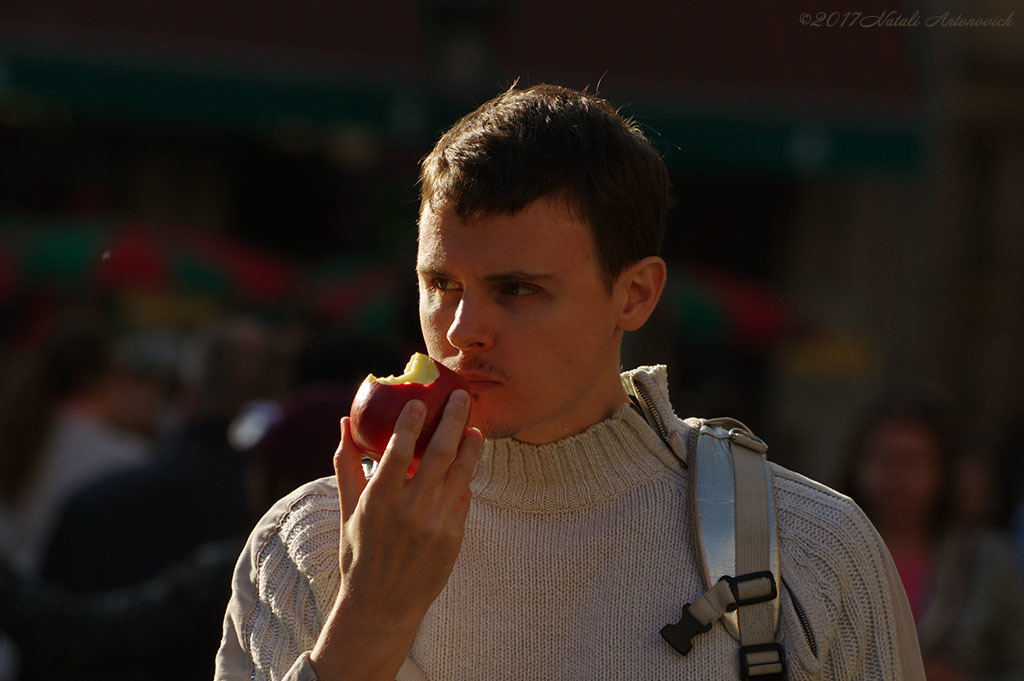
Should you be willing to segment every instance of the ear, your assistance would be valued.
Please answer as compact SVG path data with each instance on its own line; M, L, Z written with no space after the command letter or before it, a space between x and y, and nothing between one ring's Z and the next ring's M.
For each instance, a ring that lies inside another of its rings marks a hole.
M640 328L649 318L658 302L665 285L667 274L665 260L656 256L649 256L633 264L621 273L616 283L616 289L622 302L618 325L623 331L633 331Z

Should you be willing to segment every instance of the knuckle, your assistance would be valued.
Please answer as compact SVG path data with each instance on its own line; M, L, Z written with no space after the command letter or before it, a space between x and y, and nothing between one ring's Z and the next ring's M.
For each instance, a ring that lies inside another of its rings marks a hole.
M475 461L468 460L468 457L463 454L465 453L461 453L451 464L450 469L452 473L459 476L463 476L468 472L474 471L475 465Z
M443 459L450 463L455 457L455 449L451 442L443 434L439 432L431 440L428 444L426 450L425 455L435 459Z
M465 530L463 525L458 523L451 523L445 534L445 543L454 549L460 547L463 540Z
M419 421L411 416L406 412L402 412L396 422L394 432L397 433L413 434L419 430Z
M469 402L468 397L463 391L459 390L454 393L450 396L446 406L446 412L455 416L464 416L469 410Z
M480 453L480 446L471 444L461 448L457 457L453 463L453 466L460 471L468 471L472 472L476 467Z

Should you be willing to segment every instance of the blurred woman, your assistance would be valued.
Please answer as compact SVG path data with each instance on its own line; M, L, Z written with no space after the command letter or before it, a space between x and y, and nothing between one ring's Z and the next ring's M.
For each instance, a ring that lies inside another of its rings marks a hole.
M964 426L943 418L935 406L921 399L886 399L866 411L851 441L844 490L860 503L885 540L899 572L915 618L929 681L974 681L1024 678L1024 600L1012 550L1005 538L993 530L955 523L953 517L959 507L955 435Z

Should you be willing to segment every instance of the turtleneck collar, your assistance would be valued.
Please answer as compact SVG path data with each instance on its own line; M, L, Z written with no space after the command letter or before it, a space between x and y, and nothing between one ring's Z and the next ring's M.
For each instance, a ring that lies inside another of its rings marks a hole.
M580 433L551 443L532 445L510 438L486 440L471 488L475 498L503 507L540 512L566 511L592 506L622 495L657 476L669 473L682 474L682 465L660 436L630 402L622 402L609 418L597 423ZM646 367L623 374L624 381L638 378L658 393L658 402L668 403L663 367L657 367L652 375Z

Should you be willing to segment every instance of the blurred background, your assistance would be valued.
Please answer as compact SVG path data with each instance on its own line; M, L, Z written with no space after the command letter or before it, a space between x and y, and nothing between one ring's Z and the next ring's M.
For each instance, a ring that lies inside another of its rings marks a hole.
M0 543L11 567L5 581L24 607L0 613L0 627L12 632L0 655L0 678L135 678L163 653L150 642L158 635L195 656L172 674L208 678L232 561L253 520L275 499L306 480L329 474L338 418L365 373L395 373L421 344L416 315L414 262L418 163L447 125L513 83L553 82L599 92L640 122L670 167L674 194L665 249L671 279L656 318L628 339L623 364L667 363L680 415L738 416L769 442L771 459L833 485L843 482L860 413L884 395L912 395L936 405L969 466L976 522L1010 530L1023 476L1017 463L1024 367L1024 18L1009 0L897 3L862 0L857 19L822 3L679 5L570 0L393 0L383 3L40 0L0 4ZM41 613L78 633L106 621L108 634L58 655L39 647ZM1004 25L955 26L957 15ZM166 618L166 602L177 602L181 623ZM139 654L116 664L128 640Z

